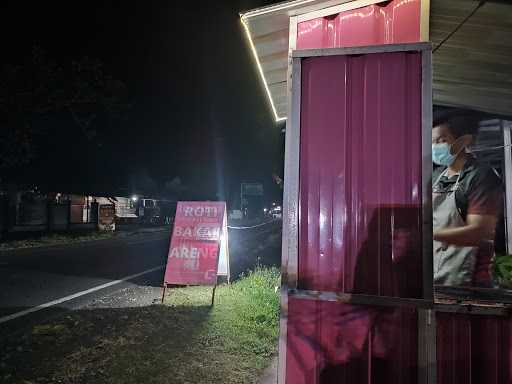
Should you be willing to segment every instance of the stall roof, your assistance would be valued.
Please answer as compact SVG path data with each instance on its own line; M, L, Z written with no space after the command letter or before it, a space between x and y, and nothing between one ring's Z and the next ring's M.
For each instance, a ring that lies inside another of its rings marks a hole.
M246 12L241 14L241 20L248 37L251 48L255 57L256 63L271 105L274 116L277 121L285 119L287 110L287 96L286 85L289 38L289 17L297 16L342 4L353 3L361 4L361 1L343 0L297 0L295 1L282 2L265 7ZM365 3L377 3L384 0L375 0L373 1L365 1Z
M433 87L434 103L440 105L469 107L478 110L512 117L512 3L489 0L452 36L433 54L434 76ZM302 15L338 5L342 11L381 2L377 0L300 0L280 3L241 14L242 23L247 33L252 51L276 120L285 119L287 110L287 93L286 82L288 63L289 17ZM460 23L479 3L475 0L431 0L430 25L430 38L434 47L456 28Z
M434 103L441 105L456 106L465 106L486 112L512 116L512 2L488 1L454 34L433 55L433 85ZM431 2L430 37L434 47L453 30L475 7L478 2L469 0L435 0Z

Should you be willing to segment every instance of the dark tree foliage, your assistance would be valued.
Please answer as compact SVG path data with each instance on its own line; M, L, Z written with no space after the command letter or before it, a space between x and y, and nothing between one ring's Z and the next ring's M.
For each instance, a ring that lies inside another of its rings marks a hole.
M111 119L119 118L128 106L126 88L124 84L105 73L102 63L98 60L86 57L67 63L58 63L47 56L40 47L34 47L28 60L19 65L5 64L0 69L0 172L5 172L27 164L38 157L37 136L51 134L39 123L48 116L65 115L70 117L73 140L85 140L90 142L98 139L102 125L97 116L106 114Z

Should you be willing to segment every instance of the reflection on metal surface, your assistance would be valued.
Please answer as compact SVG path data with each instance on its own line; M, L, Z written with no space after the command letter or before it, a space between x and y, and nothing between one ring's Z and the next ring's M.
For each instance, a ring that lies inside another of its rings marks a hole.
M346 292L401 297L422 298L422 265L421 258L422 230L421 197L418 193L422 182L421 167L421 54L417 52L399 52L358 56L335 56L304 59L302 66L301 144L300 179L299 289Z
M356 46L416 42L420 40L420 20L421 0L394 0L387 3L370 5L365 7L343 12L336 15L301 22L298 26L297 49L326 48Z
M305 300L290 297L288 304L289 313L288 328L287 374L287 384L370 383L417 383L417 353L418 349L417 328L417 313L415 309L407 308L387 308Z

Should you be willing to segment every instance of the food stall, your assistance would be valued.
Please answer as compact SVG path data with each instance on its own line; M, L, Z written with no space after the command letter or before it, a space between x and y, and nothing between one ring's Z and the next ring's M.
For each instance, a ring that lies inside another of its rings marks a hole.
M512 78L509 67L512 62L512 5L502 1L355 0L296 0L241 13L241 20L275 121L287 120L284 182L281 317L279 352L279 383L507 383L512 382L512 322L509 314L510 296L507 292L479 291L436 292L432 283L431 162L432 105L464 107L494 115L501 136L507 213L512 209L510 170L510 125L507 116L512 116ZM507 240L512 239L512 225L506 225Z

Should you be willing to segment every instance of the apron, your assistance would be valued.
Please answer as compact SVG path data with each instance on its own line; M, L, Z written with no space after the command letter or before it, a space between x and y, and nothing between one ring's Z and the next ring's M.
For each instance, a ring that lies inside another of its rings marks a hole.
M438 285L457 286L463 286L472 285L478 251L478 247L464 247L447 244L434 240L433 247L434 284ZM457 228L465 225L465 222L461 216L456 204L455 194L459 186L460 172L454 186L445 192L439 192L438 185L441 177L445 175L448 170L444 170L433 185L433 198L432 202L433 212L433 227L434 231L446 228Z

